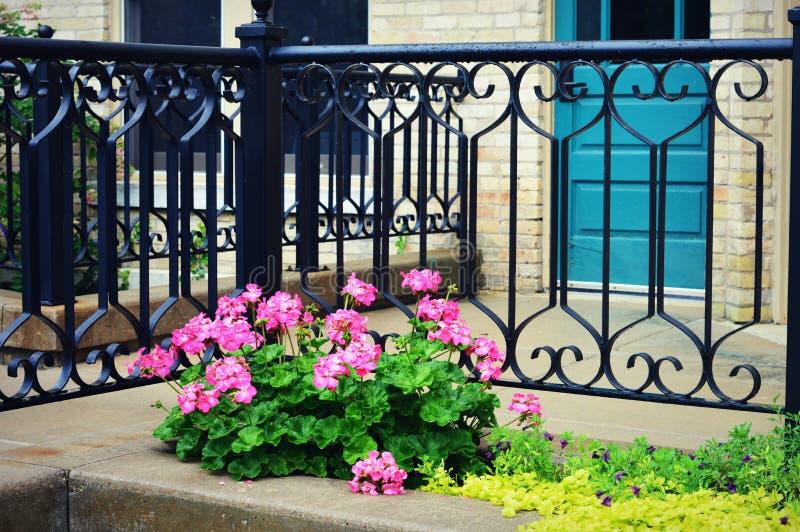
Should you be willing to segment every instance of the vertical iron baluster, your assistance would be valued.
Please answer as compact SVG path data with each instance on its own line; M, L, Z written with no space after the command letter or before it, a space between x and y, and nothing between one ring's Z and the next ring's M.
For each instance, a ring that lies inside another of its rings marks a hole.
M800 290L798 286L800 282L800 209L794 208L789 210L788 294L787 311L786 383L785 400L785 407L788 412L800 413ZM792 198L796 204L800 201L800 104L800 32L800 7L788 10L788 18L793 27L792 76L792 92L791 101L796 103L792 106L791 117L791 145L790 182L790 205Z

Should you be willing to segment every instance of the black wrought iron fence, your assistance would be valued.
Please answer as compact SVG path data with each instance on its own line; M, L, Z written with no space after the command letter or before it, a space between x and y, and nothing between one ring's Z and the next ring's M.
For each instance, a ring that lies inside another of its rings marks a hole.
M235 251L235 287L254 281L271 290L278 288L284 268L282 247L294 245L303 291L330 307L308 282L308 273L320 267L320 245L332 245L337 284L344 282L346 241L368 241L372 279L386 298L408 315L411 311L392 294L392 252L398 239L413 238L413 256L421 267L436 247L453 248L459 262L455 274L463 300L479 309L509 355L500 385L609 397L766 412L769 405L751 402L761 389L761 371L754 360L733 361L727 376L718 367L721 349L743 329L761 320L765 242L765 154L772 146L739 126L730 105L758 100L770 90L770 61L791 59L797 80L800 48L792 39L371 46L279 46L283 34L258 7L256 21L237 29L242 49L0 39L4 93L0 124L6 142L5 239L3 265L22 272L21 314L0 334L0 348L18 347L30 328L56 337L56 345L11 359L0 396L0 410L146 384L121 374L115 362L128 348L118 343L92 350L79 368L78 355L90 331L111 316L134 331L138 345L150 344L168 324L168 313L182 303L213 313L221 252ZM713 329L719 270L720 224L713 215L721 200L714 163L719 135L735 139L751 154L742 235L753 261L745 292L752 313L744 323L721 334ZM674 269L673 191L696 189L698 235L688 244L701 259L688 283L702 302L698 327L671 311L668 296ZM645 329L658 319L690 346L689 360L670 354L620 352L616 344L627 334ZM797 382L800 299L789 297L785 405L800 410ZM74 268L83 262L97 267L97 306L88 317L76 318ZM617 320L612 299L620 272L635 272L633 284L642 287L641 311ZM617 222L620 192L635 181L637 241L625 249ZM543 346L531 332L557 312L586 338L583 345L567 333L561 343ZM118 270L127 261L138 265L141 287L135 312L119 302ZM700 170L694 181L676 177L676 158L688 137L701 139ZM665 120L675 105L692 102L689 118L659 138L649 133L648 122ZM586 310L570 289L570 281L581 275L594 276L599 306ZM155 259L167 261L168 283L164 301L151 308L150 272ZM207 255L208 305L192 292L192 260ZM637 149L639 179L620 178L620 138ZM508 296L500 309L479 296L480 287L497 277ZM695 365L696 381L689 389L673 389L667 374ZM549 116L566 107L576 114L571 128L556 131ZM789 251L789 296L800 256L794 243ZM800 112L793 115L792 154L800 153ZM571 249L595 246L585 272ZM800 164L792 164L791 197L800 197ZM51 319L43 304L63 304L63 324ZM60 359L54 384L44 385L41 374ZM524 299L527 290L547 294L540 304ZM20 113L20 102L33 102L33 120ZM800 215L791 211L789 231L800 232ZM579 379L568 365L590 361ZM735 394L720 384L727 378L741 383ZM96 205L72 199L89 197L96 180ZM653 115L647 105L667 108L666 115ZM800 24L800 11L790 11L790 22ZM87 367L101 368L89 379L83 373ZM792 98L800 100L800 84L794 83Z

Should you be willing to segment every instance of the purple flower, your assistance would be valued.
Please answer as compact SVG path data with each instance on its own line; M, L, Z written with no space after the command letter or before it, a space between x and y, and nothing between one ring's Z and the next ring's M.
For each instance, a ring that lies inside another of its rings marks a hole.
M567 446L569 442L563 438L560 438L559 443L560 441L560 446L562 450Z
M491 460L492 459L496 456L495 455L494 453L490 451L486 451L485 454L486 458Z
M548 432L544 432L543 436L545 440L549 441L553 441L554 437L553 434L552 434Z
M751 456L746 454L743 458L742 461L743 464L747 464L752 459Z
M602 499L601 504L607 507L610 507L611 505L611 496L607 496Z
M730 493L735 493L737 492L735 484L732 481L728 483L726 487L727 489Z
M688 453L688 458L689 456L690 460L695 460L695 458L696 458L694 454L690 453Z
M638 498L641 488L637 486L631 486L631 490L634 496Z
M595 495L598 499L606 492L602 490L598 490L599 491L596 491Z
M780 518L780 521L781 525L788 525L789 516L784 516Z
M625 472L618 472L614 474L614 477L615 481L619 482L622 478L623 477L626 475Z
M704 469L704 463L702 462L701 461L698 465L698 469Z
M610 458L610 452L611 451L607 450L603 453L602 457L603 461L607 463L609 462Z
M655 452L656 448L652 445L650 445L647 450L647 451L649 454L653 454Z

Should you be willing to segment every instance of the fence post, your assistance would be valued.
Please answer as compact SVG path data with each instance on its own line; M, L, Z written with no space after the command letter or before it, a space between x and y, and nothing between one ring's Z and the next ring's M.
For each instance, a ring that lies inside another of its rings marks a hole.
M61 124L39 142L37 156L37 171L34 175L36 198L32 200L38 202L38 213L37 234L29 241L38 247L38 261L34 264L24 264L23 268L33 268L32 282L37 284L41 305L59 305L64 303L67 281L72 282L72 243L70 238L64 239L65 209L69 209L71 215L72 191L66 183L71 182L71 164L72 152L70 127ZM44 59L38 62L34 74L42 92L33 101L33 134L41 133L58 114L62 98L71 98L70 94L61 94L65 90L57 71ZM53 30L39 33L42 38L50 38ZM65 268L70 270L69 281Z
M299 116L296 157L295 186L299 205L297 211L297 223L299 238L296 248L296 266L298 271L317 271L319 267L319 226L320 176L321 130L306 138L302 135L319 122L319 102L301 104ZM318 89L319 77L314 71L304 81L307 86L303 89L307 96L311 96ZM313 38L305 35L301 45L308 46L315 44Z
M790 178L788 274L787 333L785 410L796 413L800 412L800 6L788 10L788 20L793 26L792 77L791 95L792 109L791 113L790 168Z
M246 93L241 105L241 155L237 160L235 183L236 205L236 288L243 289L246 283L258 283L267 294L280 288L282 265L283 187L282 161L283 155L281 65L270 64L267 58L270 47L279 46L286 34L286 28L274 26L271 20L272 0L250 0L256 15L254 22L237 27L235 33L242 47L257 50L259 57L258 65L247 68L245 73Z

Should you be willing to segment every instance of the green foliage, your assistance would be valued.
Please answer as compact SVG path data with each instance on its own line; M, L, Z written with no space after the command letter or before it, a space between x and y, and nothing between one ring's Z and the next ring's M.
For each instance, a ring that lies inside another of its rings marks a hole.
M797 416L779 411L775 429L769 434L751 434L749 424L734 426L725 442L710 440L694 452L654 447L643 436L624 448L565 433L558 436L548 434L539 426L526 431L498 428L492 432L488 454L492 455L491 474L467 477L460 486L443 464L429 461L420 469L427 480L422 490L487 500L503 507L503 515L512 516L523 510L535 510L546 518L528 526L533 530L633 530L658 529L693 530L703 528L714 530L764 530L781 529L782 519L795 527L800 523L800 424Z
M37 37L37 29L24 24L25 21L34 21L37 17L35 12L41 8L40 3L28 3L17 9L10 9L4 4L0 4L0 35L10 37Z

